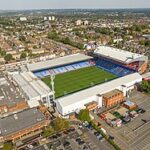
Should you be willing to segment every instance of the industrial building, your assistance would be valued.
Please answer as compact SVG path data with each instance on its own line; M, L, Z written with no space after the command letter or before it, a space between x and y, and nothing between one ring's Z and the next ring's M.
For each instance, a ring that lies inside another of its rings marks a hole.
M0 140L1 142L6 141L10 141L10 140L14 141L18 140L27 136L27 137L32 136L33 133L40 133L44 127L46 127L49 123L49 121L47 120L42 112L36 108L31 108L33 109L29 109L4 117L5 118L0 118Z
M28 108L28 104L27 103L23 97L11 82L9 79L2 74L0 74L0 115L2 116L8 113L11 113L15 111L15 112Z
M53 98L53 93L50 88L39 79L31 72L24 72L22 73L14 73L12 76L12 80L16 87L18 87L22 92L25 96L28 101L27 101L30 107L33 107L38 106L40 101L44 103L45 105L50 106L50 102Z

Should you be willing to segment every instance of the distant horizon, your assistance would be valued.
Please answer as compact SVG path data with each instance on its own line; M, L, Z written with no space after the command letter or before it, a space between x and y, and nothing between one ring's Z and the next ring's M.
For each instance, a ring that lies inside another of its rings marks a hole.
M0 0L0 10L33 10L38 9L36 10L43 9L139 9L137 8L149 9L150 7L150 0L111 0L10 0Z
M148 8L144 8L140 7L142 8L138 7L140 8L31 8L27 9L29 8L23 9L0 9L0 11L21 11L26 10L24 11L29 10L80 10L78 9L83 10L114 10L119 9L117 10L130 9L150 9L150 7Z

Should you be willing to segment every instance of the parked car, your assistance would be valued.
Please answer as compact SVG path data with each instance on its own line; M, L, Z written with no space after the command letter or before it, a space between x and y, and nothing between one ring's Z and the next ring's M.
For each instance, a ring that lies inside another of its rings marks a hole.
M83 145L85 142L82 140L78 142L79 145Z
M66 147L70 145L70 142L66 141L64 141L63 146Z
M147 111L142 108L139 108L139 110L138 108L136 112L139 114L140 112L142 114L146 112Z
M122 123L126 123L125 124L131 121L131 120L130 116L126 116L124 117L123 117L122 121L124 122Z
M89 147L86 145L84 145L83 148L83 150L89 150Z
M76 142L82 141L80 140L82 139L78 137L76 140Z
M97 136L99 135L99 132L94 132L94 135Z
M103 141L104 138L101 136L99 139L99 141Z

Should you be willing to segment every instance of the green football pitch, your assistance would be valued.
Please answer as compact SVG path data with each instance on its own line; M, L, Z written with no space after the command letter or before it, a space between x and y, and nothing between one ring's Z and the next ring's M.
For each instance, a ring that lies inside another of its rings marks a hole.
M85 68L84 68L77 70L73 70L75 71L68 72L61 74L56 75L55 80L54 78L55 88L55 94L56 98L81 90L101 83L106 82L115 78L117 78L118 77L110 73L98 68L94 66L91 67ZM50 80L50 76L42 79L49 87L51 87Z

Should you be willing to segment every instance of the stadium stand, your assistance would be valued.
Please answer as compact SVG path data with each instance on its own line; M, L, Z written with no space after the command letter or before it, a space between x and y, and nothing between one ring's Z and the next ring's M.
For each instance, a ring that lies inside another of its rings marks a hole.
M80 62L64 66L61 66L56 68L48 69L36 72L35 73L36 76L40 78L42 78L48 76L52 74L59 74L75 70L83 68L88 67L95 65L96 64L92 61L83 61L85 62Z
M140 67L139 64L141 62L134 62L126 65L127 67L132 69L138 71L139 67Z
M49 69L36 72L35 71L35 75L39 77L40 78L42 78L48 76L52 74L59 74L75 70L83 68L88 67L95 65L100 68L105 70L118 76L119 77L120 77L130 74L134 72L133 70L124 66L118 64L114 62L110 61L107 59L100 57L98 57L93 60L86 61L82 62L75 63L73 64L69 64L65 66L61 66L56 68L53 68Z
M115 62L110 61L102 58L97 58L95 59L96 65L96 66L100 67L100 68L112 73L120 77L133 73L134 71L128 68L115 63Z

